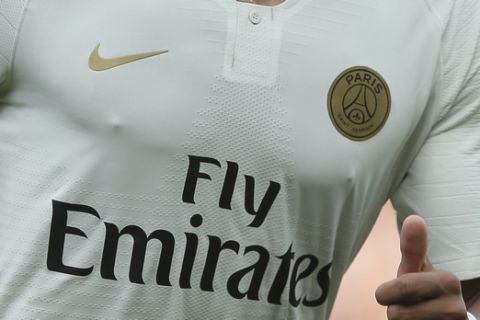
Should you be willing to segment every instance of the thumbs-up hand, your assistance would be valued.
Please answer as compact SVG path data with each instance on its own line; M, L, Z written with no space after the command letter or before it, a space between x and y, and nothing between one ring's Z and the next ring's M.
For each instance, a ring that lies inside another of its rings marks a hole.
M401 262L398 268L397 278L381 285L376 292L376 299L381 305L388 306L387 315L389 320L467 320L467 313L462 294L460 281L451 273L434 269L427 259L427 248L428 244L426 224L421 217L412 215L405 220L400 234L400 247L402 255Z
M432 271L433 267L428 263L427 258L428 238L426 225L422 218L418 216L410 216L405 221L400 234L400 249L402 254L402 258L397 273L397 277L406 274L427 271Z

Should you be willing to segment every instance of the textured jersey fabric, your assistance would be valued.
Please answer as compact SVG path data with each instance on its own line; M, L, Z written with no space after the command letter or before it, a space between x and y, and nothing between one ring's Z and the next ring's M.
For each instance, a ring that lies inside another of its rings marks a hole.
M429 227L430 244L429 256L437 268L454 271L460 279L469 279L478 277L478 268L480 256L480 235L477 231L480 226L480 104L480 23L478 17L480 11L478 1L451 1L439 6L439 1L428 1L434 14L438 16L440 27L443 32L443 44L441 48L435 103L441 107L441 111L409 169L406 177L394 195L394 204L399 213L399 218L403 219L411 212L419 213L424 217Z
M0 319L328 319L341 279L369 232L384 202L392 196L401 219L415 211L426 218L430 236L429 258L436 266L452 271L462 279L478 277L480 189L480 3L476 0L387 0L343 1L289 0L273 8L226 0L126 1L0 0L0 74L2 78L0 118ZM159 50L163 53L133 61L131 56ZM129 60L119 65L118 56Z

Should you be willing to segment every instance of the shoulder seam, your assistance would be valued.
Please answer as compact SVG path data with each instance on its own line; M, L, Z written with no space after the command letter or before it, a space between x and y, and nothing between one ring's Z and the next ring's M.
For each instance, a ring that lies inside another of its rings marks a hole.
M11 78L13 74L13 67L16 56L17 46L18 40L22 29L25 16L28 6L29 5L31 0L25 0L24 8L23 9L17 30L12 50L12 54L10 63L9 68L9 74L8 79L12 79Z
M437 23L440 28L440 30L443 30L445 26L445 22L444 24L437 11L434 9L429 0L423 0L423 2L425 5L428 11L434 16Z
M443 44L443 40L445 29L447 25L446 21L443 21L439 14L435 9L430 0L422 0L428 10L434 18L439 29L441 35L441 47ZM442 95L444 84L444 65L445 61L444 56L441 49L438 55L438 78L439 76L438 83L440 90L438 95L439 100L442 101ZM438 114L437 114L435 123L441 120L444 116L446 108L442 108Z
M5 78L0 84L0 88L3 88L8 85L12 78L13 66L15 58L18 39L24 21L25 13L30 2L30 0L24 0L23 7L21 8L21 12L19 16L18 25L16 26L3 15L6 21L15 29L15 33L11 48L10 55L9 59L6 58L8 64L7 69L7 74Z

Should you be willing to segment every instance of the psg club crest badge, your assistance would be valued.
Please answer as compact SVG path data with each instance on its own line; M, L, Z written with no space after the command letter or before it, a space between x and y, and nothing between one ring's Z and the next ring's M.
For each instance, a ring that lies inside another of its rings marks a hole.
M381 130L387 119L390 111L391 101L390 91L386 82L381 75L374 70L364 66L355 66L344 71L335 79L328 93L328 111L333 124L340 133L349 139L357 141L362 141L373 137Z

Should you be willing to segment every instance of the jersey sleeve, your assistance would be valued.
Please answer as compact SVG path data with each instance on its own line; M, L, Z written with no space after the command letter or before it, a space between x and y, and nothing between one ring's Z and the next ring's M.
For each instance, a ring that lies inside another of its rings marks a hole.
M476 0L445 1L442 7L441 0L431 0L430 7L438 17L443 31L439 68L439 116L427 139L414 160L400 186L393 194L392 201L398 213L400 223L410 214L415 213L423 216L428 225L429 237L428 257L435 267L453 272L462 280L480 277L480 209L480 1Z
M0 0L0 87L6 84L9 78L11 72L11 68L16 40L23 16L28 0Z

